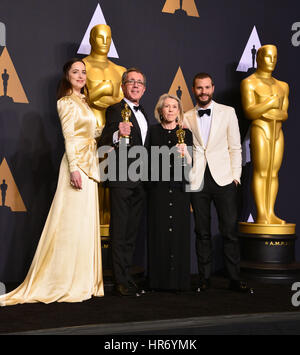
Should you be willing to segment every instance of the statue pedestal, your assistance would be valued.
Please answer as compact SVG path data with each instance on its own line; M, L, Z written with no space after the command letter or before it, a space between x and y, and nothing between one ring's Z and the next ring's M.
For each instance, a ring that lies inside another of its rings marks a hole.
M295 234L295 224L270 225L262 224L239 222L239 232L241 255L241 272L245 278L272 283L289 283L300 279L300 263L295 263L295 242L297 238Z

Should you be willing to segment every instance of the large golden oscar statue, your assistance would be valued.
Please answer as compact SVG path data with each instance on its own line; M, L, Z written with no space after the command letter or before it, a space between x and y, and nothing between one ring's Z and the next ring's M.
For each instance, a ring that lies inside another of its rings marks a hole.
M100 24L93 27L90 33L91 54L83 59L86 65L87 77L87 85L89 92L90 104L97 119L98 126L103 129L105 122L105 114L107 107L119 102L123 99L123 94L121 86L121 78L126 68L115 64L108 59L108 54L111 43L111 30L108 25ZM101 237L109 235L110 212L109 207L109 189L99 186L99 193L100 216L101 230Z
M241 248L248 265L252 264L252 268L264 270L266 278L276 279L289 278L289 276L283 276L282 265L286 265L294 262L295 224L289 223L275 215L274 208L278 190L278 173L282 163L284 148L284 138L282 128L283 122L287 120L289 87L287 83L275 79L272 75L277 62L277 48L273 45L264 45L257 52L257 71L243 80L241 84L241 95L243 108L246 116L251 122L250 140L251 158L253 168L252 189L257 215L254 223L240 222L239 227L241 235Z

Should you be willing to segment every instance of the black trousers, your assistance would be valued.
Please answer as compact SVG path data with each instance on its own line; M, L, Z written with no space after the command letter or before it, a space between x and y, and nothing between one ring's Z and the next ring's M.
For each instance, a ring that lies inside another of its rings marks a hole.
M139 230L145 199L145 191L142 183L139 183L131 187L110 187L110 194L111 217L110 226L110 234L112 242L112 259L114 276L116 284L122 284L127 287L129 286L128 282L132 281L130 270L132 264L135 247L136 238Z
M191 193L191 200L194 214L196 239L196 249L199 273L200 279L209 279L212 271L212 253L211 230L211 203L214 203L217 212L220 232L223 236L224 240L224 264L227 271L228 275L231 280L239 280L240 262L240 256L239 243L237 233L237 188L234 182L228 185L223 186L219 186L214 180L207 165L204 176L204 186L202 191Z

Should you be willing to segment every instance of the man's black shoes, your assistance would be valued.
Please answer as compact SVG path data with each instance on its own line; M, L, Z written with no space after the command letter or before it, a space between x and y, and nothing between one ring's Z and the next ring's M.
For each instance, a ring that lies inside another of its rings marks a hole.
M229 290L241 293L245 293L254 294L254 290L253 289L248 287L247 283L245 281L235 280L231 280L229 284Z
M196 290L196 293L201 293L207 291L210 287L210 279L203 279L201 280L200 280L199 284Z
M254 290L252 288L248 287L247 283L245 281L237 280L231 280L229 284L229 285L228 289L232 291L241 293L250 294L254 294ZM200 294L210 289L211 285L210 279L201 279L198 286L196 290L196 293Z
M114 289L114 293L120 296L125 296L138 297L146 293L146 291L145 290L140 288L135 282L131 280L131 281L128 282L128 286L126 286L122 284L116 284Z
M121 284L117 284L115 287L114 291L116 295L124 297L139 297L140 295L137 291L136 287L132 286L127 287Z

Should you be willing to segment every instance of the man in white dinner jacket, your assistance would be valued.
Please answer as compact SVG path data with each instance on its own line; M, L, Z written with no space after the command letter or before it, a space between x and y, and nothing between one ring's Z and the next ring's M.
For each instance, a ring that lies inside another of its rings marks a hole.
M198 73L193 80L193 91L197 104L194 108L184 114L184 126L191 130L193 134L193 166L190 177L191 198L195 222L196 244L196 249L200 282L196 292L206 291L210 286L212 259L211 226L211 202L214 202L217 211L220 231L224 238L224 263L230 281L229 289L241 292L249 292L246 283L240 280L240 254L238 238L236 231L237 223L237 187L240 181L242 166L240 135L238 122L234 108L217 103L212 100L214 89L214 84L211 76L206 73Z

